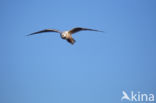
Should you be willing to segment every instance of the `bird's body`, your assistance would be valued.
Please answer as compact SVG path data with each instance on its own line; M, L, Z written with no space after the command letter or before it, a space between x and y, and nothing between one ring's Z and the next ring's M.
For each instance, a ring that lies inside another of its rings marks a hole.
M72 36L71 35L68 31L67 31L65 31L61 33L61 37L62 39L66 39Z
M69 31L65 31L61 33L61 38L67 40L69 43L74 44L75 42L75 41L72 37Z
M69 43L74 44L75 42L76 41L72 38L72 34L73 34L82 30L96 31L100 32L102 32L97 30L84 28L78 27L76 28L74 28L68 31L61 32L57 30L53 29L47 29L36 32L33 33L28 35L28 36L31 35L42 33L49 32L55 32L60 33L61 38L67 40Z

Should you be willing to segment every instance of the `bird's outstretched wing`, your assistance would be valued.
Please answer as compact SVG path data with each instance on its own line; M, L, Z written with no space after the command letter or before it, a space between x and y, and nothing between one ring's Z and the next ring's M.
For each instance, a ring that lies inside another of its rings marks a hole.
M40 33L49 32L53 32L62 33L60 31L53 29L45 29L43 30L29 34L26 36L28 36Z
M77 27L72 29L68 32L71 34L73 34L77 32L86 30L91 31L104 32L102 31L97 30L93 29L91 29L85 28Z

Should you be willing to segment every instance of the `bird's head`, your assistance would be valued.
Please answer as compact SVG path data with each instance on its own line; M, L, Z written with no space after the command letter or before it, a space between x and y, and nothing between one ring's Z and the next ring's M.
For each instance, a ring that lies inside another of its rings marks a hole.
M63 34L61 34L61 38L64 39L67 37Z
M61 36L64 40L66 37L67 32L63 32L61 35Z

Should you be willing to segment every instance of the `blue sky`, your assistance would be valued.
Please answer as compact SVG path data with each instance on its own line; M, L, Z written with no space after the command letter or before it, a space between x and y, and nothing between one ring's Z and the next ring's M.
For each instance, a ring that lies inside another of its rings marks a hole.
M1 48L0 55L0 79L1 83L0 88L0 103L109 103L120 103L123 89L128 92L133 91L139 91L143 93L152 93L156 94L155 80L156 76L156 29L156 0L74 0L12 0L0 0L0 25L1 29L0 48ZM80 27L92 28L104 31L104 33L85 31L72 35L76 40L76 44L72 45L61 39L59 35L55 33L47 33L27 37L25 35L44 29L49 28L61 30L68 30L74 27Z

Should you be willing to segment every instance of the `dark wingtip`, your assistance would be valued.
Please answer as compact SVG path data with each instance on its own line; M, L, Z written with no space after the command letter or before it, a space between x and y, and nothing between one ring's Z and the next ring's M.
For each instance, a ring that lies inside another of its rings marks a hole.
M30 36L32 34L29 34L25 36Z
M103 32L105 31L96 30L99 32Z
M34 34L33 32L32 34L29 34L25 36L30 36Z
M25 35L27 36L31 36L31 34L27 34L29 35Z
M95 31L99 32L103 32L105 31L97 30Z
M95 29L90 29L90 30L98 32L105 32L100 30Z

